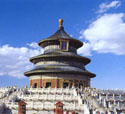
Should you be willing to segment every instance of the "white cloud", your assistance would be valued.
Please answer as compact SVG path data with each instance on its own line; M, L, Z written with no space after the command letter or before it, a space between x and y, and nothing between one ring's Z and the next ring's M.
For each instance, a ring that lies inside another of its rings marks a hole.
M30 43L27 43L28 46L32 48L39 48L39 47L38 43L34 42Z
M91 47L90 43L84 43L84 44L79 50L78 48L78 53L82 55L89 56L91 56L91 51L89 50L92 50L92 45Z
M121 2L119 1L113 1L109 4L103 3L99 5L99 11L98 9L97 13L103 13L110 9L111 8L116 8L120 6L121 4Z
M24 77L23 73L28 70L31 69L32 69L33 64L29 62L29 58L33 56L37 55L44 52L43 51L40 47L34 49L29 47L30 48L26 47L13 47L8 45L4 45L0 47L0 76L4 76L6 75L15 77L20 78ZM30 43L32 44L28 44L32 46L34 44L35 46L35 43Z
M113 53L119 55L125 55L125 25L124 18L125 20L125 15L124 13L120 13L118 14L106 14L96 19L98 20L93 21L86 30L83 30L80 32L81 34L80 38L85 38L88 42L88 43L84 45L87 45L85 48L87 47L88 52L88 55L91 55L91 51L95 51L99 53ZM80 53L85 54L86 54L84 47L85 46L78 50L81 50Z

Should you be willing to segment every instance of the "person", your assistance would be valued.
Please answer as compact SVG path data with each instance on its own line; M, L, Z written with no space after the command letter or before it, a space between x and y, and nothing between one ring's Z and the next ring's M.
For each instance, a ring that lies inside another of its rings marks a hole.
M93 112L91 108L90 110L90 114L93 114Z
M97 110L97 114L100 114L99 110L98 112Z

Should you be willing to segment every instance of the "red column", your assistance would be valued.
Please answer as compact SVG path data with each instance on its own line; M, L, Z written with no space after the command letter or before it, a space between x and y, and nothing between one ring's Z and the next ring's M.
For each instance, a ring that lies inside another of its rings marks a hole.
M66 114L69 114L69 111L66 111Z
M60 80L56 79L56 88L58 88L58 81Z
M40 79L40 89L42 86L42 79Z
M30 88L32 85L32 80L30 80Z

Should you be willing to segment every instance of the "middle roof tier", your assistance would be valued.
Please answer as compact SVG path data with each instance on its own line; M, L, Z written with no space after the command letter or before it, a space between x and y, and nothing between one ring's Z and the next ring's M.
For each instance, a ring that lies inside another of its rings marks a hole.
M58 60L63 61L63 60L66 61L70 61L68 60L72 61L76 61L85 64L83 65L88 65L86 64L90 63L91 60L89 58L83 57L79 55L75 54L77 53L68 52L64 52L59 51L55 52L52 52L44 54L39 54L41 55L35 56L30 58L30 61L35 64L41 61L55 61L53 60L58 61L56 60L60 61Z

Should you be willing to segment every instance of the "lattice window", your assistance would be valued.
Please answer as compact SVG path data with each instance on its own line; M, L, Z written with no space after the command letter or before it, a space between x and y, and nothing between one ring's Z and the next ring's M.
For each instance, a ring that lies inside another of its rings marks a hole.
M69 49L69 40L60 40L60 49L63 51L68 51Z

